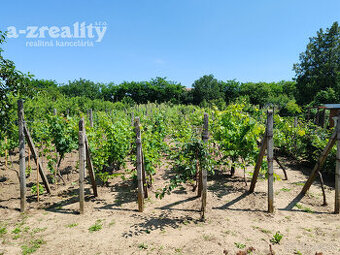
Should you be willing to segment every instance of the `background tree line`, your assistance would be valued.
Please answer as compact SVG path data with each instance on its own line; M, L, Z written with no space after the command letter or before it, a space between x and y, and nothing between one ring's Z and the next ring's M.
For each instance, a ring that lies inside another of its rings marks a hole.
M195 81L190 89L179 83L159 77L149 80L151 81L112 83L104 84L82 79L71 81L66 84L59 84L55 81L34 79L31 74L24 74L17 70L15 64L4 57L1 45L6 41L6 33L0 31L0 126L3 131L9 121L8 113L12 107L13 97L27 98L42 97L55 101L60 98L69 99L73 98L72 102L78 102L80 108L91 103L87 100L96 100L96 105L103 101L110 103L122 102L124 104L141 104L149 102L181 104L192 104L204 106L214 105L222 109L231 102L239 100L262 107L270 105L278 107L283 114L298 114L304 106L313 106L328 103L340 103L340 28L338 22L334 22L331 27L325 30L320 29L315 36L310 38L305 51L300 54L299 62L292 67L296 74L292 81L268 82L248 82L242 83L235 80L220 81L215 78L212 74L203 76Z

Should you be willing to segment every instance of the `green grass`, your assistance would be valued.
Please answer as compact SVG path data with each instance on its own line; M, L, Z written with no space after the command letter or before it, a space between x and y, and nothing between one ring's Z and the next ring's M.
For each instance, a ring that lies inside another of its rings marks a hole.
M21 231L22 230L18 227L17 227L11 231L13 232L11 233L15 234L19 234Z
M305 212L310 213L314 213L313 210L308 207L304 206L303 205L298 203L298 204L295 205L297 208Z
M34 233L37 233L45 231L47 228L48 227L43 227L45 228L35 228L31 231Z
M41 246L41 245L45 243L46 242L42 239L35 239L37 240L30 241L29 245L24 245L20 248L22 248L22 254L24 255L33 253L37 251Z
M282 188L281 191L288 192L292 190L289 188Z
M94 232L99 231L101 230L103 226L101 222L101 220L97 220L95 224L89 227L89 232Z
M72 223L65 226L68 228L73 228L79 225L77 224L79 223Z
M1 236L7 233L7 231L6 227L0 227L0 236Z
M144 250L148 248L148 245L144 243L140 243L138 246L139 249Z
M236 247L236 248L241 249L245 248L247 246L245 244L236 242L234 243Z

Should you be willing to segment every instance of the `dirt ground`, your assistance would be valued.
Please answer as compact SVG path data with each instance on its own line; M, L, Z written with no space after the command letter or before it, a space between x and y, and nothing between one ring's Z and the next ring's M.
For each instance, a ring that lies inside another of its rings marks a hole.
M1 157L0 180L0 254L86 254L240 254L257 254L269 254L269 246L275 233L279 231L283 237L280 243L272 245L272 250L277 254L315 254L320 251L324 254L340 254L340 228L339 215L333 214L334 206L334 188L326 185L328 206L322 206L322 195L320 185L315 183L307 195L294 208L286 208L301 190L308 176L301 172L301 167L297 167L288 160L282 160L287 168L289 180L275 181L275 214L267 214L267 182L259 179L254 194L247 194L250 182L249 174L247 188L242 178L243 172L239 171L235 177L229 177L226 172L217 171L216 175L208 178L208 191L206 221L200 221L200 201L191 190L190 186L180 188L170 195L166 195L162 200L156 199L154 191L163 186L168 176L165 166L160 167L155 178L155 182L149 197L145 202L145 210L142 214L137 211L137 197L136 190L131 181L124 181L119 177L113 179L108 187L99 187L99 198L93 198L89 182L86 185L86 206L84 215L79 215L77 172L73 160L78 158L75 152L66 158L61 167L64 173L68 171L67 185L52 185L53 189L52 195L44 194L38 203L28 187L28 211L20 214L19 185L17 174L14 170L18 171L18 155L13 155L13 165L6 171ZM33 173L27 182L29 187L34 181L35 165L32 161ZM282 172L275 163L274 171L282 177Z

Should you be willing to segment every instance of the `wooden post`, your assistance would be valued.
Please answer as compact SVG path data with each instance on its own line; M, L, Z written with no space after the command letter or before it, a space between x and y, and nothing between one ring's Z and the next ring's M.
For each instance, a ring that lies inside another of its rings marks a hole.
M274 210L274 191L273 186L274 182L273 169L273 122L273 112L270 110L268 110L267 115L267 152L268 172L268 212L273 214Z
M142 160L142 172L143 184L144 198L148 198L148 187L146 177L145 164L144 159L143 148L141 148Z
M134 112L132 112L131 115L131 126L134 126Z
M310 119L310 108L308 108L307 113L307 121L311 120Z
M38 169L41 176L47 192L51 194L51 190L49 185L48 180L46 176L39 158L39 155L36 149L32 139L29 131L26 125L24 125L24 134L28 143L30 149L33 155L33 157L37 166Z
M36 177L36 181L37 195L37 200L39 203L39 165L37 165Z
M67 109L66 112L66 116L69 117L69 109Z
M138 186L138 208L139 212L143 212L144 208L144 199L142 171L142 149L140 128L139 123L140 125L140 121L139 117L136 117L134 122L136 133L136 146L137 148L136 157L137 178Z
M31 152L29 148L28 151L28 168L30 172L31 168L31 164L30 160L31 156Z
M7 135L4 140L6 148L5 151L5 170L8 170L8 156L7 143L8 145L7 139Z
M332 135L328 143L323 151L320 156L310 175L301 192L302 197L308 190L314 181L317 173L319 172L322 167L330 150L331 150L334 145L336 141L336 137L337 135L335 130Z
M323 109L320 114L321 114L320 119L320 126L323 128L325 124L325 121L326 111L327 110Z
M86 164L85 139L85 138L84 117L79 122L79 196L80 210L80 214L84 214L84 177Z
M339 214L340 210L340 171L340 114L338 117L336 130L337 134L337 146L336 161L335 180L335 213L338 214Z
M260 168L261 168L265 151L267 147L267 139L266 134L267 136L267 131L266 131L261 143L261 145L259 155L256 162L255 168L254 170L252 179L249 191L249 193L255 192L254 191L257 180Z
M316 125L320 125L320 110L321 109L317 108L317 112L315 118L315 123Z
M26 179L25 168L26 170L25 163L25 146L24 125L24 111L23 102L22 100L18 100L18 117L19 137L19 161L20 167L19 165L20 171L20 199L21 197L20 204L20 208L21 212L24 212L26 208Z
M207 166L201 166L202 187L202 199L201 214L201 218L204 219L205 217L206 206L207 194ZM202 139L206 147L207 146L208 148L209 130L208 125L209 121L209 117L207 113L204 113L204 123L203 128Z
M294 127L295 129L298 125L298 118L296 117L294 117Z
M91 108L89 111L89 115L90 127L93 128L93 112Z
M90 149L88 142L87 136L85 134L85 141L86 157L87 165L90 178L92 187L94 194L95 198L96 197L98 196L97 187L95 179L95 175L91 158L91 154Z
M57 185L57 180L56 178L58 170L58 161L59 161L58 157L58 153L56 147L54 151L54 152L56 156L55 168L54 173L54 177L55 185ZM56 116L57 114L57 110L55 107L53 110L53 115Z

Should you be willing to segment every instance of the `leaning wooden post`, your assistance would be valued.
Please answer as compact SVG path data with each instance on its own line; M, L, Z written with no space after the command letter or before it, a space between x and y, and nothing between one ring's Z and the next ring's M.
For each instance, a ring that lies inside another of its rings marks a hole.
M7 135L5 138L5 147L6 145L5 152L5 169L8 170L8 156L7 143L8 145L7 139Z
M338 117L336 130L337 134L337 146L336 161L335 180L335 213L338 214L339 214L340 210L340 190L339 192L340 186L340 114Z
M91 128L93 128L93 112L91 108L89 111L89 119Z
M84 177L86 164L85 147L85 135L84 122L84 118L82 118L79 122L79 196L80 210L80 214L84 214Z
M268 110L267 115L267 152L268 172L268 212L273 214L274 210L274 192L273 185L274 181L273 170L273 112L272 110Z
M301 192L300 196L304 196L314 181L317 173L320 171L326 160L327 155L334 145L336 141L336 135L337 137L336 130L335 130L329 140L328 143L322 152L313 169Z
M249 191L249 193L253 193L254 191L258 176L260 168L261 168L265 151L267 148L267 129L266 132L262 140L260 150L256 163L255 168L254 170L252 179Z
M202 199L201 216L203 220L205 217L206 206L207 194L207 166L205 165L201 166L202 175L201 173L202 179ZM204 113L204 124L203 128L202 139L206 147L207 150L208 148L209 131L208 127L209 117L207 113Z
M19 136L19 161L20 167L19 165L20 171L20 197L21 199L20 204L20 208L21 212L24 212L26 208L26 179L25 168L26 170L25 163L25 145L24 124L24 111L23 102L22 100L18 100L18 116Z
M53 113L54 117L55 116L57 115L57 110L58 109L54 108Z
M144 208L144 196L143 187L142 168L142 146L140 128L139 123L140 125L140 121L139 117L136 117L134 122L136 133L136 146L137 150L136 155L136 164L137 172L138 192L138 208L139 212L143 212Z

